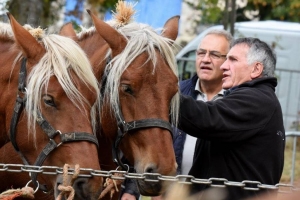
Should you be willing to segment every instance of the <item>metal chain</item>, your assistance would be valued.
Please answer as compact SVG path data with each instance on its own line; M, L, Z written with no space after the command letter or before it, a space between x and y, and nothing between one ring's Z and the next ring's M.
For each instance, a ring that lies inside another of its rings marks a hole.
M281 193L291 193L295 191L300 191L300 188L294 186L290 184L286 184L280 183L273 185L263 184L259 181L245 180L241 182L228 181L227 179L223 178L218 178L200 179L190 175L165 176L158 173L130 173L126 171L111 170L109 171L100 170L96 170L89 168L80 168L80 172L78 177L82 177L89 178L94 176L98 176L112 179L117 180L124 180L127 178L139 180L143 180L147 182L155 182L164 181L177 182L181 184L201 184L206 185L212 187L225 187L229 186L234 187L239 187L244 190L248 190L257 191L261 189L265 189L276 190ZM16 164L6 164L0 163L0 171L7 172L31 172L44 174L49 175L54 175L63 174L63 168L55 166L39 166ZM74 169L69 167L68 172L69 176L74 174ZM120 174L117 176L113 175L116 173Z

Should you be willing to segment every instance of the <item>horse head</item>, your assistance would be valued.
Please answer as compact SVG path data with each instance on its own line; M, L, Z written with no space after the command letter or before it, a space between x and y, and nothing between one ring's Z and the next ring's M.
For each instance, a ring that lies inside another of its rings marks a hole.
M5 122L1 127L1 144L6 147L9 137L10 142L19 155L24 165L40 165L55 166L61 169L66 163L73 169L79 165L81 169L100 169L98 157L97 140L95 136L96 114L98 112L100 95L97 81L94 75L88 59L80 47L72 39L56 35L46 35L36 38L15 20L12 15L8 14L14 38L4 40L1 36L1 59L0 64L3 70L1 74L1 95L5 98L1 98L1 109L0 117ZM78 178L69 182L75 191L75 199L97 199L102 189L102 177L95 177L83 170L80 173ZM61 172L52 176L31 172L30 176L35 187L50 191L54 189L56 197L59 192L56 186L66 184ZM7 156L1 160L9 160L9 155L1 152L0 157ZM13 186L22 187L22 183L18 183L16 179Z
M106 66L104 74L101 81L101 85L103 93L103 106L101 110L101 132L113 142L113 155L114 159L117 163L125 168L118 156L118 148L120 148L137 173L158 173L164 175L174 175L177 167L174 154L170 121L170 118L175 125L178 114L178 81L174 54L172 50L172 45L177 36L178 30L178 21L179 17L174 17L168 20L165 24L162 34L160 35L149 26L132 22L122 26L114 27L97 18L94 14L90 13L97 32L106 42L109 46L110 50L110 61ZM142 195L153 196L162 193L162 182L147 182L144 180L138 180L139 189ZM156 175L146 175L147 178L152 178Z

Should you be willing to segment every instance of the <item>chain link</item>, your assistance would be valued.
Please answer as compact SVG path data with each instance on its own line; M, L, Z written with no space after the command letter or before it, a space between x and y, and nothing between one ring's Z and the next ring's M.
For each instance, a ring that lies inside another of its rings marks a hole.
M124 180L127 178L146 181L147 182L155 182L164 181L177 182L181 184L198 184L207 185L211 187L225 187L230 186L235 187L239 187L245 190L257 191L261 189L265 189L276 190L280 193L286 194L291 193L296 191L300 191L300 189L290 184L279 183L275 185L262 184L261 182L257 181L245 180L241 182L228 181L228 180L224 178L220 178L198 179L193 176L189 175L165 176L158 173L130 173L126 171L110 170L111 171L96 170L89 168L80 168L80 172L78 177L82 177L89 178L94 176L108 178L116 180ZM63 168L55 166L39 166L16 164L8 164L0 163L0 172L18 172L39 173L47 175L52 175L63 174ZM74 169L69 167L68 172L69 176L74 174Z

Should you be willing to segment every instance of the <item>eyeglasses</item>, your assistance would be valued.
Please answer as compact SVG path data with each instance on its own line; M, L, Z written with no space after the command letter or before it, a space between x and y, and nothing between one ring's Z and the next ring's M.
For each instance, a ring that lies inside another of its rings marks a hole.
M209 56L211 59L215 59L226 58L227 55L222 55L220 52L216 51L209 51L204 49L201 49L197 50L197 56L201 58L205 57L208 51Z

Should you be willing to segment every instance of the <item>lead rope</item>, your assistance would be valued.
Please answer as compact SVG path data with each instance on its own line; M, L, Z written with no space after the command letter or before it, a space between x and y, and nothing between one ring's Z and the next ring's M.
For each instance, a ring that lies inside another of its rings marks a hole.
M0 196L0 200L12 200L18 197L28 198L30 199L34 199L34 192L33 188L26 186L21 189L10 189L1 193Z
M99 200L103 198L108 192L110 192L110 196L111 200L112 198L115 193L116 192L120 191L118 190L118 186L120 186L123 181L124 180L115 180L110 178L106 178L106 180L104 186L105 188L101 193L98 199ZM113 177L123 177L123 174L119 173L114 173Z
M80 168L78 164L75 165L74 173L70 181L69 178L68 173L69 165L67 164L65 164L63 170L63 185L60 184L58 187L58 191L59 190L62 192L57 196L56 200L61 200L63 196L64 195L67 200L73 200L75 195L75 191L73 187L72 186L75 180L78 176L80 171Z

